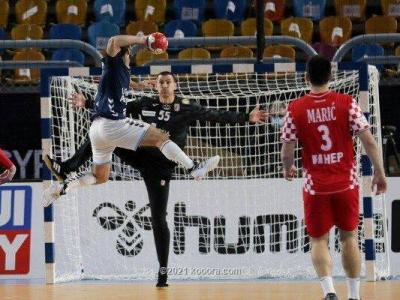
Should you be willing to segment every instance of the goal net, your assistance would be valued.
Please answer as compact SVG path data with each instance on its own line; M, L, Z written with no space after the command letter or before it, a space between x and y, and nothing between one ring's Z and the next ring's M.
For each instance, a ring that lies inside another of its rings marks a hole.
M216 124L194 120L189 132L185 151L194 159L200 160L218 154L222 157L219 167L203 181L193 181L182 168L177 167L171 181L167 220L171 234L168 274L171 279L206 279L315 278L310 256L310 241L304 225L301 187L303 181L301 177L290 183L283 180L280 159L280 131L286 104L309 91L302 71L282 71L278 73L259 73L253 72L231 73L177 74L178 82L177 94L212 109L249 112L258 104L272 114L265 124ZM47 270L48 281L62 281L84 279L154 279L158 269L146 189L138 172L114 155L112 165L111 181L102 185L79 189L59 199L53 206L54 226L47 227L54 239L54 263ZM80 92L90 99L96 95L99 76L53 76L50 82L51 104L51 155L62 160L70 158L88 137L90 122L88 110L71 108L67 98L74 92ZM368 114L374 136L381 143L378 86L378 74L375 68L369 67L368 91L361 91L359 70L335 71L331 85L332 90L352 95L359 102L366 94L362 107ZM383 198L373 199L374 209L372 231L376 247L373 273L379 277L388 275L385 212ZM330 239L330 247L333 259L335 276L344 276L340 263L340 245L337 232L333 230ZM361 200L359 232L359 248L364 250L364 229L363 206ZM157 96L153 90L126 93L129 102L143 96ZM90 169L88 160L69 180ZM361 162L362 154L359 142L355 139L357 161ZM155 77L152 75L131 76L135 82ZM296 165L300 170L301 164L296 150ZM363 261L363 276L367 273Z

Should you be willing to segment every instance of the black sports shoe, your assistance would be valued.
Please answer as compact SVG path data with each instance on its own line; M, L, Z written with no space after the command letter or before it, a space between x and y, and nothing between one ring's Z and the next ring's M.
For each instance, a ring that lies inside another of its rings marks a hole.
M158 288L162 288L170 286L165 282L167 282L167 278L168 276L166 272L160 272L159 270L158 277L158 278L156 286Z
M50 156L46 154L43 158L43 160L49 169L54 175L57 179L58 181L63 182L67 177L64 171L63 170L61 163L54 159L50 158Z
M363 300L361 298L359 299L350 298L347 300Z
M328 293L323 300L338 300L337 295L334 293Z

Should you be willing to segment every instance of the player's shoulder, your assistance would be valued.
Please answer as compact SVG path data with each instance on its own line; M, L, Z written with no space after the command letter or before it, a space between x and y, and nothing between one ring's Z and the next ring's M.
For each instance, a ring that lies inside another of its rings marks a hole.
M341 106L345 109L346 109L350 106L353 101L353 97L350 95L343 93L332 91L330 94L330 99L331 99L336 102L336 105Z
M306 97L304 96L301 97L297 98L289 102L287 106L289 111L290 109L291 111L295 110L297 107L301 106L304 101L305 101Z
M344 99L347 100L352 100L352 96L348 94L338 92L334 91L331 91L330 93L330 97L339 99L340 100Z
M159 104L160 103L157 97L143 96L139 98L139 100L142 106L149 106L153 105L154 106Z

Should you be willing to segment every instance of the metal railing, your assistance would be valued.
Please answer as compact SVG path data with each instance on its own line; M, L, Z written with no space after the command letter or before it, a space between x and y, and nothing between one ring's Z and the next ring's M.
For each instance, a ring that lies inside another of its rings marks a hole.
M72 48L80 50L84 52L93 58L96 66L100 66L101 62L102 56L99 51L91 45L82 41L66 39L52 39L50 40L0 40L0 48L6 49L33 48Z
M334 62L340 62L351 49L355 46L360 44L383 43L400 42L400 33L393 33L391 34L369 34L361 35L354 37L343 44L336 52L332 60ZM395 56L386 56L386 60L379 63L384 65L384 63L391 64L396 62L390 60ZM379 56L370 56L369 59L373 58L377 58Z

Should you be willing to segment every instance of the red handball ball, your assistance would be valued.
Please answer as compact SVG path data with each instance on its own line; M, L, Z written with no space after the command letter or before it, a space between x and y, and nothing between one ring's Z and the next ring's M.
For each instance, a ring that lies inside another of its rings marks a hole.
M149 35L147 39L147 45L150 50L154 53L156 54L160 54L166 51L168 47L168 41L164 34L160 33L161 32L157 32Z

